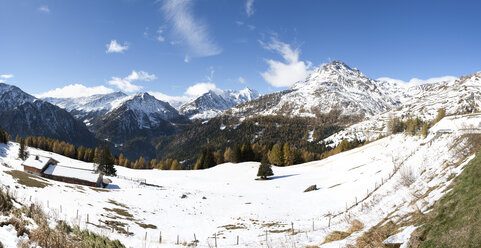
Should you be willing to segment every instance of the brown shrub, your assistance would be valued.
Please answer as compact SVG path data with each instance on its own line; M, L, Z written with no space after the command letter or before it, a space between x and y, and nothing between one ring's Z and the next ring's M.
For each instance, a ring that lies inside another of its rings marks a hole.
M7 223L13 225L15 229L17 232L17 237L23 236L26 233L28 236L30 232L29 231L26 227L26 225L24 221L15 217L11 217Z

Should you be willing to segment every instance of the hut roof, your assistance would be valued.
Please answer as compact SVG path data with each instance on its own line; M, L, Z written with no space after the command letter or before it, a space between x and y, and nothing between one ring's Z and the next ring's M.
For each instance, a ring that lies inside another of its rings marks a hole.
M45 168L49 163L54 163L58 162L56 161L51 158L43 156L35 155L31 155L21 164L24 166L26 166L41 170Z
M44 174L68 178L74 178L86 181L95 183L97 182L100 175L97 173L92 172L94 171L69 167L58 165L51 165L45 170Z

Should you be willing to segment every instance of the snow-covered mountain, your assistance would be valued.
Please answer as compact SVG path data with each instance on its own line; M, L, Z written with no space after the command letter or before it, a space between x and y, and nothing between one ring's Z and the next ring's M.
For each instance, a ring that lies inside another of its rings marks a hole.
M303 81L295 83L292 87L287 90L263 96L255 100L242 104L231 109L228 113L236 116L271 115L282 115L289 116L314 117L319 113L323 114L328 113L333 110L340 110L342 115L360 115L371 116L383 112L401 104L401 102L386 92L384 88L380 86L378 81L370 79L358 70L354 69L339 61L335 61L328 64L323 65L315 70Z
M86 123L89 127L99 138L108 139L118 143L122 143L135 137L141 136L150 138L168 135L175 133L178 129L176 125L190 122L186 118L180 115L177 110L172 107L169 103L161 101L152 96L147 93L140 93L123 98L114 103L115 107L104 114L93 118Z
M250 101L259 97L260 95L257 91L250 89L246 87L242 90L238 91L231 90L215 91L210 91L196 98L191 101L184 104L180 107L180 113L185 115L191 119L209 119L214 117L220 114L226 110L237 105L241 103Z
M68 142L79 145L95 145L95 140L93 134L89 132L85 125L71 116L68 112L52 104L34 97L24 92L15 86L0 83L0 124L8 133L14 137L17 135L24 136L30 135L33 136L44 136L62 140Z
M396 117L405 120L410 117L414 118L418 117L424 120L433 120L440 109L444 109L447 115L470 113L479 112L481 109L481 71L470 75L461 77L455 80L444 80L428 84L409 86L405 86L404 94L409 96L405 101L403 105L355 124L338 133L337 133L326 139L327 142L331 141L336 143L345 138L350 139L358 138L363 139L375 139L381 134L387 134L387 123L391 118Z
M82 120L86 115L94 113L100 115L102 115L116 107L123 99L128 96L122 92L112 92L114 93L102 94L98 94L90 96L74 98L55 98L51 97L43 98L43 100L47 101L64 109L72 113L74 113L75 117Z

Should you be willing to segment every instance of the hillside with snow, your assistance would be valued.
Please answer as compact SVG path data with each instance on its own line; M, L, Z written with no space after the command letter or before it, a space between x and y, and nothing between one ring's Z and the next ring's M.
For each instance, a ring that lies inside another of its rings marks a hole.
M405 103L398 107L374 116L369 117L362 121L346 128L342 131L329 137L324 141L338 143L345 138L351 140L357 138L363 140L372 140L376 138L380 135L386 135L388 132L388 124L389 120L396 117L405 120L408 118L418 118L429 121L434 119L440 109L444 109L447 115L451 115L465 113L475 113L481 110L481 71L474 74L465 76L458 79L408 87L404 84L405 92L410 92L411 96L405 99Z
M468 115L445 118L433 127L425 139L418 136L393 135L352 150L338 154L323 160L286 167L273 167L274 175L271 180L263 181L255 180L259 162L250 162L235 164L222 164L207 170L189 171L134 170L116 166L119 177L111 177L112 182L107 189L99 189L42 179L47 184L43 189L23 185L6 172L14 170L22 170L21 161L17 159L18 146L15 142L0 146L0 181L3 186L9 186L24 205L34 201L57 218L61 218L74 225L80 222L80 226L119 240L129 247L176 247L178 242L185 245L194 242L194 234L199 247L212 247L216 243L221 247L235 247L239 236L239 245L247 247L261 247L267 244L271 247L297 247L311 245L323 247L342 247L352 242L363 233L386 218L400 225L405 232L388 240L399 243L406 242L415 227L407 225L410 213L417 211L426 212L445 192L446 188L472 157L473 151L467 134L477 132L481 126L481 115ZM356 219L364 226L341 240L322 244L327 235L336 230L347 230L351 222ZM62 163L89 168L93 165L47 152L30 148L30 155L50 156ZM314 183L318 189L310 192L303 191ZM0 236L2 242L10 237ZM2 227L0 233L4 233L6 227ZM162 243L158 242L162 234Z

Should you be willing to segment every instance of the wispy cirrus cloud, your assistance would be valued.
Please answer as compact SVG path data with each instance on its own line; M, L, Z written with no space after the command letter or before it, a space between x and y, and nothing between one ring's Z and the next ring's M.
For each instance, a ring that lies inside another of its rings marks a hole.
M133 70L131 74L124 78L114 77L109 81L108 80L108 84L116 86L118 88L123 91L128 93L133 92L139 91L144 87L142 86L132 83L137 81L140 82L148 82L156 79L157 78L154 74L150 74L146 72L142 71L136 72L138 71Z
M51 12L51 11L47 5L44 5L40 7L39 6L38 11L39 11L43 13L50 14Z
M88 87L82 84L71 84L65 86L61 88L57 88L40 94L35 95L36 97L41 98L49 97L62 98L72 98L89 96L97 94L105 94L114 92L114 90L110 88L103 86Z
M217 44L209 35L208 26L200 20L195 18L193 12L193 0L164 0L161 9L163 12L167 21L172 25L172 29L174 33L188 48L188 57L203 57L216 55L221 53L222 49Z
M166 41L165 40L165 36L164 38L163 33L164 31L162 27L159 27L157 31L157 37L156 39L160 42Z
M289 44L280 41L276 38L272 37L269 43L259 41L262 46L266 49L277 53L281 55L284 61L278 61L271 59L266 60L269 67L267 71L260 73L264 80L273 86L278 87L286 87L290 86L296 82L306 78L310 71L313 64L309 61L299 61L300 48L292 49Z
M126 50L128 49L128 45L125 41L123 46L116 41L118 40L111 40L109 44L106 45L107 48L106 53L122 53Z
M246 1L245 10L248 17L249 17L253 15L255 11L253 6L254 2L254 0L248 0Z

